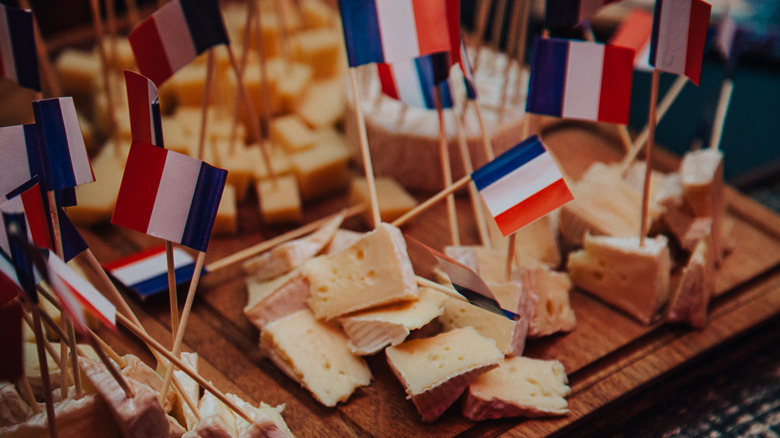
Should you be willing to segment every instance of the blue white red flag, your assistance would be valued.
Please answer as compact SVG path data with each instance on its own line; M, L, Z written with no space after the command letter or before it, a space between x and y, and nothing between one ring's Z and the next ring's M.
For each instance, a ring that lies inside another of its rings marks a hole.
M538 136L534 135L513 147L470 175L474 182L503 235L507 236L574 199L557 165Z
M78 118L72 97L63 97L33 101L33 108L41 144L41 156L43 167L40 177L45 190L60 190L95 181L95 179L82 134Z
M428 55L416 58L403 60L390 64L380 63L376 64L382 91L385 95L411 106L429 109L436 109L436 86L440 83L441 98L442 108L452 108L453 102L447 79L437 83L434 63L436 62L436 56ZM444 65L440 67L447 71L448 63L446 57L438 57L439 59L444 61Z
M450 50L450 44L445 0L339 0L339 5L349 66L353 67L370 63L394 63L401 60Z
M646 71L652 71L649 61L651 40L653 24L653 15L641 8L634 8L626 17L610 39L609 44L616 46L625 47L635 50L634 65L636 69Z
M114 261L103 265L112 275L123 284L137 293L142 300L152 295L168 290L167 263L164 244ZM195 261L191 255L179 247L174 247L173 252L175 275L178 285L190 281L194 273Z
M711 4L701 0L657 0L655 5L650 57L650 64L662 71L686 76L698 86L706 42L711 9Z
M11 192L30 180L36 175L41 175L41 165L39 141L37 127L33 124L0 127L0 200L7 197Z
M172 0L159 9L129 33L129 41L134 54L139 71L159 86L179 70L211 47L220 44L229 44L229 39L222 18L218 0Z
M153 82L144 76L134 72L125 70L125 74L131 131L131 138L155 145L164 148L160 108L157 88Z
M569 28L577 26L590 19L601 7L618 0L547 0L545 12L545 27L549 29L565 28Z
M600 43L550 38L537 38L535 42L526 111L560 117L624 124L628 123L630 110L634 52L630 49Z
M134 140L130 150L112 219L112 223L205 252L208 244L227 175L227 171L215 167L195 158Z
M40 92L40 83L38 63L34 35L33 15L31 11L7 6L0 4L0 77L10 79L22 86Z

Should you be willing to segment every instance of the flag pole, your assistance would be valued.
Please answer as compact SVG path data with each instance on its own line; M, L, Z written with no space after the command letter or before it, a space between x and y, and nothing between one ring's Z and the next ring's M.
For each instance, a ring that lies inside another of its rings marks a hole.
M444 121L441 87L440 83L434 86L436 108L439 124L439 154L444 186L445 187L452 185L451 162L449 152L449 148ZM449 193L446 200L450 233L450 243L455 246L460 246L460 242L454 193Z
M359 131L359 140L364 170L369 190L370 206L374 225L377 226L381 221L377 198L376 185L373 170L365 123L358 93L358 86L357 79L354 67L349 67L348 72L350 80L353 102L355 110L356 123Z
M518 45L520 39L518 34L521 23L521 3L525 4L528 0L514 0L512 7L510 24L508 32L508 46L506 52L506 61L502 77L502 83L500 89L505 91L501 95L499 107L499 115L498 120L499 124L503 119L505 112L505 108L507 104L507 97L509 93L506 92L508 83L509 75L513 64L512 61L517 53ZM518 63L518 78L522 71L522 63Z
M239 73L243 76L245 72L248 61L249 43L252 21L251 5L254 5L254 0L248 4L250 5L250 9L247 14L245 23L244 32L242 39L242 47L239 66ZM231 122L231 126L228 149L231 154L235 152L235 144L238 122L240 103L240 99L236 99L234 102Z
M111 122L109 136L113 143L116 156L120 156L121 148L120 143L116 137L116 116L114 104L112 88L110 85L110 77L107 62L107 58L103 33L104 33L98 2L98 0L90 0L91 9L93 21L93 26L97 37L99 53L101 64L101 70L106 94L109 118Z
M493 0L479 0L477 6L478 11L476 19L477 20L475 28L476 37L474 39L474 44L477 48L473 67L475 74L479 66L479 60L483 47L482 43L487 25L488 16L491 8Z
M177 283L175 271L175 264L173 250L173 246L171 242L166 240L165 243L167 274L171 323L172 341L175 341L177 334L179 317L178 308Z
M29 307L33 316L33 328L35 335L37 352L41 374L45 404L47 415L47 420L51 438L56 438L58 437L54 407L53 397L49 373L48 362L42 341L44 337L40 317L40 308L35 304L31 304ZM61 367L61 375L63 370Z
M651 90L648 123L648 139L645 148L645 158L646 164L643 191L640 234L640 246L644 247L648 226L650 187L652 168L652 148L654 140L654 133L657 121L657 116L656 111L660 71L654 67L651 80Z
M522 79L522 74L525 69L525 56L527 45L527 38L529 18L530 16L531 0L523 0L523 8L521 12L522 17L520 22L520 26L518 38L518 46L515 59L517 60L520 67L517 78L517 83L513 91L512 102L516 104L519 100L520 92L520 83Z
M212 86L215 67L215 63L214 48L209 48L207 58L206 76L203 93L201 109L201 121L198 148L198 154L196 158L202 161L204 156L208 121L208 113L210 105L211 90Z
M709 147L715 150L719 150L722 139L723 130L733 92L734 83L732 78L725 78L722 83L718 105L716 111L715 118L710 139L710 143Z

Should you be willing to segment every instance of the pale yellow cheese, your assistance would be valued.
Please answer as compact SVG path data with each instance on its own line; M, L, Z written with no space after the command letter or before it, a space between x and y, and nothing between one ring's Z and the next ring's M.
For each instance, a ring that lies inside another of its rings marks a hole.
M136 70L135 65L135 56L131 46L127 37L123 36L118 36L114 38L106 38L104 41L106 51L108 66L119 71L128 70Z
M96 179L94 183L80 185L75 188L78 205L65 208L69 217L75 223L88 225L110 220L123 175L127 149L122 149L122 155L117 155L114 149L108 143L91 162L92 168Z
M236 189L231 185L225 185L213 226L212 231L215 234L234 234L238 231Z
M354 313L339 319L343 329L350 340L350 347L354 353L362 355L372 355L388 345L397 345L405 340L411 331L421 328L436 318L443 310L442 306L446 297L442 294L427 288L419 288L419 299L402 302Z
M56 420L56 426L58 437L83 437L88 436L106 438L117 438L121 437L110 411L100 395L95 393L88 393L78 400L70 398L54 403L54 416ZM7 438L37 438L50 436L48 420L46 410L42 409L40 413L31 416L27 421L5 427L0 427L0 436Z
M715 265L712 233L704 235L695 246L687 264L682 273L682 277L670 297L667 313L667 319L671 322L679 322L686 323L695 328L702 328L706 325L709 301L715 293Z
M226 394L227 398L229 399L253 418L254 422L250 424L240 415L235 415L237 429L239 438L272 437L280 438L285 437L292 438L293 434L289 429L281 414L285 408L284 404L274 407L262 402L256 407L238 397L234 394Z
M666 301L669 294L671 262L666 238L662 235L655 238L646 238L644 246L640 246L638 238L626 238L606 236L592 236L588 234L585 238L584 249L570 253L567 266L572 282L577 286L595 295L610 304L624 311L641 322L649 324L655 320L661 307Z
M346 106L346 96L343 78L337 77L335 78L314 80L295 103L294 108L294 112L301 116L310 126L317 128L334 125L343 119Z
M198 108L202 107L205 85L205 81L207 70L207 65L200 63L189 63L176 72L169 80L174 93L176 102L178 106L193 106Z
M75 95L79 94L86 95L94 91L97 79L102 73L100 58L95 52L69 48L62 51L55 61L55 66L63 93L70 95Z
M284 147L287 152L293 153L307 149L313 146L315 138L311 130L299 116L292 114L273 119L269 127L269 132L271 141Z
M350 351L347 338L337 326L315 319L309 310L302 310L273 322L264 328L260 336L260 347L283 372L309 390L318 401L326 406L332 407L341 402L345 402L357 388L368 385L371 379L371 373L367 365L361 358Z
M321 0L304 0L299 3L304 25L308 28L331 27L339 26L339 18L336 10Z
M293 169L298 180L299 190L304 201L310 200L326 194L346 188L349 181L348 165L351 154L349 150L333 143L328 143L315 146L307 150L296 153L291 156Z
M519 267L512 276L518 278L522 284L523 292L527 300L529 313L529 336L534 337L546 336L560 331L569 332L576 328L577 322L575 314L570 303L569 292L572 287L572 283L567 273L551 271L546 265L527 265Z
M214 149L219 157L219 166L228 171L226 183L234 187L236 191L236 199L241 200L245 199L249 188L252 184L255 178L255 172L254 163L256 158L252 155L260 153L256 148L244 146L236 143L231 150L228 143L218 143L214 145Z
M266 146L268 149L268 157L275 175L284 175L293 171L292 162L289 156L282 147L266 141ZM254 170L253 174L255 179L259 180L271 178L265 158L262 152L260 144L254 143L248 146L251 165Z
M43 393L43 384L40 364L38 360L37 347L35 343L27 342L23 344L23 363L25 375L29 381L33 392L42 399ZM46 354L50 382L52 389L60 388L60 379L61 373L59 365L47 351ZM85 353L87 357L97 359L97 355L90 345L86 344L78 344L78 347ZM55 351L59 354L59 348L55 347Z
M182 436L182 438L196 438L212 436L237 437L238 433L235 416L231 410L226 405L210 392L206 391L200 400L198 406L202 419L195 424L193 428Z
M561 415L568 413L568 403L565 398L572 392L568 384L568 377L562 363L556 360L543 360L524 357L507 358L496 368L478 377L469 387L463 409L464 416L472 421L519 416L534 417Z
M317 318L331 319L349 313L377 306L416 298L418 294L416 279L406 248L406 243L399 229L383 222L373 231L365 235L356 243L340 252L331 255L317 257L306 262L300 272L309 281L311 295L309 305Z
M723 155L721 151L708 148L686 153L679 168L682 179L683 196L685 204L696 217L712 217L713 243L717 257L719 261L723 253L730 250L726 220L725 184L723 178Z
M290 41L290 45L296 60L310 66L317 78L333 77L344 72L347 65L344 61L344 43L343 34L338 28L319 28L301 32L293 36Z
M259 181L256 186L259 199L261 214L265 223L271 224L295 222L299 222L303 219L302 205L297 185L297 181L293 175L278 176L275 180L269 179Z
M277 88L281 104L281 110L285 112L292 111L296 101L300 99L305 92L312 80L314 72L311 66L297 62L287 62L281 58L272 58L268 63L269 76L273 76L283 78L278 81Z
M522 265L533 259L554 268L561 265L561 254L558 247L557 212L553 212L537 220L515 232L515 240L514 265ZM503 237L495 222L487 215L491 239L495 248L506 257L508 250L509 238Z
M206 139L209 144L215 143L229 145L232 137L234 145L241 145L245 144L247 135L247 128L239 122L233 123L232 114L211 105L206 122ZM178 107L173 116L178 119L181 125L181 129L190 136L199 139L201 134L202 118L202 107Z
M338 252L354 244L362 237L364 233L345 229L338 229L331 240L321 252L326 255Z
M396 346L389 347L385 350L389 365L420 413L424 422L435 421L462 393L476 377L496 367L503 359L503 355L496 346L493 340L482 336L470 326L442 333L433 337L411 340Z
M274 76L269 73L267 80L269 94L267 97L262 90L261 69L258 62L248 63L246 67L243 79L246 91L256 110L258 117L262 114L260 110L265 107L272 114L277 114L281 112L282 106L281 97L278 91L278 85L281 78ZM234 99L239 99L239 91L237 82L233 74L226 81L229 89L233 91ZM240 112L243 122L247 123L247 117L246 110L243 100L240 106ZM251 129L248 134L252 134Z
M308 309L307 300L309 296L309 286L297 270L271 280L263 282L255 280L247 280L248 303L244 309L244 313L251 323L261 330L269 324L300 310Z
M375 177L375 186L379 210L381 221L389 223L411 210L417 205L417 201L394 179L390 177ZM356 177L351 180L349 192L349 204L354 205L363 204L369 206L371 202L368 184L364 177ZM369 226L373 227L373 217L369 208L362 215L363 219Z

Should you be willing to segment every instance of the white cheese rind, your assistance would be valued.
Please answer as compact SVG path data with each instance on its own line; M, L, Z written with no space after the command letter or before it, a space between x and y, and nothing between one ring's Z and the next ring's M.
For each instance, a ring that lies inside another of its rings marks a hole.
M250 290L250 301L254 301L253 305L248 305L244 310L245 316L260 330L270 323L297 311L307 309L307 301L309 297L309 286L307 282L296 270L289 274L278 278L284 281L272 280L267 283L277 284L270 293L259 299L252 296L253 292Z
M529 315L529 336L534 337L544 336L559 332L569 332L574 330L577 325L576 315L570 303L569 292L573 285L567 273L552 271L546 265L523 265L513 273L513 277L519 278L523 288L523 293L527 300L527 307Z

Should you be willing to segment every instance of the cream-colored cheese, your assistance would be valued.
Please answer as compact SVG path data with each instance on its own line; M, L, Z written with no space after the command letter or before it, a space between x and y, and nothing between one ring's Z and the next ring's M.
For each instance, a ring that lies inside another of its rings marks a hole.
M417 201L394 179L389 177L379 177L375 179L375 185L380 217L383 222L390 222L411 210L417 205ZM349 203L355 205L359 204L370 205L370 195L367 182L365 177L358 177L351 180L349 192ZM370 209L367 209L362 216L364 220L369 226L373 227L373 218Z
M260 210L264 221L269 224L296 222L300 222L303 217L302 205L297 185L297 181L293 175L283 175L273 179L262 180L258 182L256 186L260 205Z

